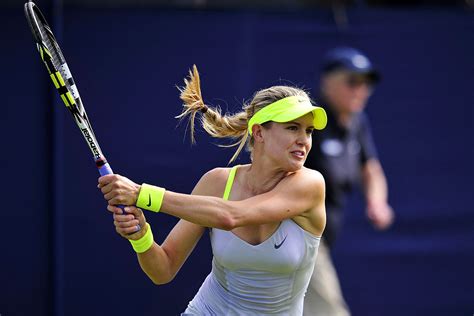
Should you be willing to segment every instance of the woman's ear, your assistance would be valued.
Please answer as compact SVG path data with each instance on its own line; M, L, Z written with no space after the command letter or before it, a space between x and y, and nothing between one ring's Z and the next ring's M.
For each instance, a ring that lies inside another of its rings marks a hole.
M263 137L262 132L263 128L260 124L256 124L252 126L252 135L254 139L254 141L259 143L263 142Z

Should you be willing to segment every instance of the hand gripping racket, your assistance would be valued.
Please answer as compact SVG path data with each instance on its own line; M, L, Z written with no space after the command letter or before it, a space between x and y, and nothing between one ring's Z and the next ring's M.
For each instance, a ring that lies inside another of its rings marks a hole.
M79 92L65 59L51 29L40 10L32 1L25 3L24 7L26 16L39 52L42 60L56 89L67 108L70 112L84 137L92 153L100 175L105 175L113 173L101 150L96 138L82 102Z

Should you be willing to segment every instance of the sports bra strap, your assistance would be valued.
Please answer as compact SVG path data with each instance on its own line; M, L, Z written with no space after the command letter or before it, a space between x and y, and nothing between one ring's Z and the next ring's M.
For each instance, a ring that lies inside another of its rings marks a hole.
M223 197L224 200L228 200L235 176L237 169L240 165L236 165L231 168L227 181Z

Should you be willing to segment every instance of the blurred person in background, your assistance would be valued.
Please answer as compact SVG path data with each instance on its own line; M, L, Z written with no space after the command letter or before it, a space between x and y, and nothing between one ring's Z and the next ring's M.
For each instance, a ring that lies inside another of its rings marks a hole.
M343 296L338 277L330 256L330 251L341 228L346 196L356 185L362 185L366 203L366 214L376 230L385 230L392 224L394 217L393 211L388 202L387 182L379 160L367 117L364 111L367 102L373 91L374 85L379 82L380 76L368 58L360 51L347 47L340 47L329 51L323 60L318 103L323 104L329 117L326 129L314 135L312 149L304 165L322 173L326 182L326 200L327 222L313 274L305 297L304 316L336 316L351 315Z

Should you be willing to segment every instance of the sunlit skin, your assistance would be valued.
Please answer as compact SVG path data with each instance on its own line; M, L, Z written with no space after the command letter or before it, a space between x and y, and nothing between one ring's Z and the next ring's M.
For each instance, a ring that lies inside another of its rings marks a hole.
M342 124L346 125L354 114L363 111L372 92L372 85L369 79L366 75L353 73L348 71L341 70L333 73L328 74L322 77L322 93L328 102L332 105L334 110L338 112Z
M267 165L272 166L279 167L288 172L294 172L302 168L308 153L312 147L311 134L314 129L313 124L313 115L310 113L292 121L284 123L278 123L272 122L264 128L259 128L254 135L255 143L253 156L264 161Z
M324 181L321 176L303 167L305 161L312 145L313 115L310 113L292 121L284 123L269 122L263 125L253 125L253 133L254 143L252 155L253 159L251 164L241 166L235 180L231 196L235 200L245 200L271 191L296 177L310 186L316 183L315 190L324 196ZM125 205L135 204L136 198L138 194L139 186L128 179L115 175L114 179L101 178L99 186L102 190L106 199L113 205L113 199L117 199L119 195L127 197L131 200L124 202ZM246 225L234 228L233 232L242 239L256 244L264 240L275 231L282 219L277 219L284 214L275 216L275 220L254 225ZM324 213L324 204L311 206L315 208L311 213L305 212L291 216L296 223L306 230L320 237L325 224ZM212 172L214 176L219 174L219 179L212 179L212 188L216 187L216 183L222 180L222 187L224 187L228 172L223 169ZM117 213L114 217L120 218L120 222L127 221L126 229L136 229L137 221ZM219 197L223 195L221 191L210 194ZM280 212L282 202L274 202L279 205L275 209ZM109 210L115 213L115 207L110 206ZM116 184L104 186L110 181ZM266 203L267 207L271 205L270 201ZM144 223L139 223L142 228ZM290 207L286 209L297 209ZM121 223L119 229L123 228ZM284 215L283 218L291 215ZM292 194L288 191L288 195Z
M265 124L265 128L261 125L254 126L253 130L254 144L252 165L242 166L243 177L236 177L236 181L241 188L239 198L242 199L271 190L275 186L285 177L302 169L305 161L312 145L312 141L311 136L314 129L313 124L313 115L310 113L306 115L289 122L283 123L270 122ZM235 228L231 231L240 238L254 244L266 239L278 228L279 222L253 226L248 226ZM306 219L299 216L293 220L301 225L305 225Z

